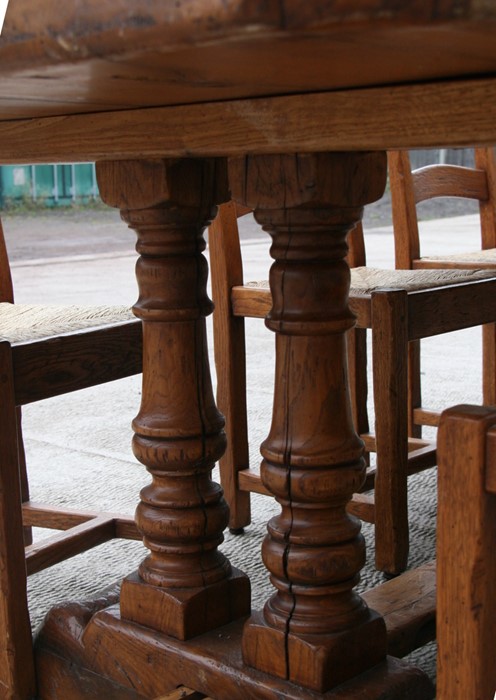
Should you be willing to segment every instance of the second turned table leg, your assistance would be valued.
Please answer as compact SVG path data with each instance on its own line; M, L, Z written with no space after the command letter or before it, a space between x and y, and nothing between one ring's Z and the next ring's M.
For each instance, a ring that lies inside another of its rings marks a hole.
M365 476L364 448L352 425L347 376L346 333L355 323L348 306L349 269L345 261L347 233L361 217L363 205L381 197L386 183L386 161L384 153L316 154L289 156L256 156L230 160L229 173L233 197L254 210L255 218L272 237L271 255L275 260L269 275L273 304L265 323L276 335L276 375L272 427L262 447L261 481L281 505L281 513L270 521L261 552L276 592L266 603L262 613L254 613L244 628L243 655L246 664L318 691L324 692L378 664L386 655L387 642L384 622L354 591L365 560L365 549L359 521L345 511L352 494L359 491Z

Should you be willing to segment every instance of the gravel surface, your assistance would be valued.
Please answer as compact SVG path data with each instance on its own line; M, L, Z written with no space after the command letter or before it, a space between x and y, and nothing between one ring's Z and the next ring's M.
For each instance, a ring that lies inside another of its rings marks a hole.
M100 207L81 208L63 207L56 209L42 209L25 212L3 212L2 217L3 226L11 263L27 260L93 255L100 252L122 254L133 252L136 236L120 218L119 211L102 206Z
M422 202L417 207L417 212L419 220L427 220L450 217L469 214L474 214L478 213L478 202L471 200L467 200L460 198L439 198L439 199ZM391 201L389 188L380 200L365 207L364 218L364 223L365 231L369 228L373 228L385 226L392 226Z
M133 254L136 235L121 219L118 211L102 205L85 208L62 207L58 209L42 209L24 212L5 212L1 214L11 262L15 263L24 260L68 257L100 254ZM477 203L459 199L441 199L419 204L419 219L432 219L473 213L477 213ZM383 198L365 208L364 219L365 230L392 225L390 196L388 190ZM257 225L243 225L243 238L255 238L264 235Z

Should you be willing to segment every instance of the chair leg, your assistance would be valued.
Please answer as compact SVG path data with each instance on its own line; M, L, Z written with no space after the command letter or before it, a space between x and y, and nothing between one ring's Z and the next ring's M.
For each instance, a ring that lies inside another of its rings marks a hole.
M20 479L21 497L22 503L28 502L30 498L29 491L29 486L22 430L22 412L21 407L17 407L17 433L18 455L18 462ZM24 542L25 546L32 544L33 540L32 531L32 527L28 526L23 526Z
M422 425L414 423L414 409L421 407L421 340L416 340L408 343L408 436L416 438L422 438Z
M245 331L243 318L233 316L231 306L231 287L243 282L235 204L232 202L221 207L209 230L210 263L212 283L212 294L215 305L213 317L214 350L217 380L217 403L219 410L225 415L227 443L226 451L219 462L220 480L230 511L229 528L234 531L240 530L251 522L250 501L250 493L238 490L238 472L249 467L248 427L247 422L246 389Z
M483 403L486 405L496 405L496 324L487 324L482 327L483 380Z
M359 434L369 433L369 424L367 408L368 385L367 378L367 352L366 337L367 329L363 328L353 328L347 335L347 345L349 378L350 392L352 411L356 429Z
M0 610L0 686L3 690L1 696L7 700L27 700L35 696L35 676L31 632L27 600L26 570L23 537L20 482L18 463L17 436L17 421L12 370L11 350L9 343L0 343L0 376L2 391L0 407Z
M347 351L351 406L355 429L359 435L369 434L370 430L367 406L368 392L367 369L367 329L355 327L348 332L347 337ZM366 452L367 461L369 456Z
M406 323L407 317L407 294L400 290L375 292L372 297L374 400L376 419L376 431L377 467L375 486L375 532L376 568L390 575L400 574L406 567L409 547L407 480L408 455L407 432L407 390L408 348Z
M224 414L226 421L225 427L227 442L225 453L219 460L220 481L230 510L229 528L235 532L241 530L251 522L250 496L249 492L241 491L238 485L238 472L249 468L249 451L246 397L246 372L244 330L244 319L231 317L229 323L231 327L228 334L230 343L229 348L224 348L219 340L215 344L215 350L217 373L217 404L220 411Z
M496 600L494 593L494 582L496 578L496 496L487 479L491 465L495 465L496 447L496 411L492 408L461 405L445 411L441 419L438 437L439 466L438 471L437 576L437 621L438 661L437 698L493 698L496 685L496 667L494 663Z

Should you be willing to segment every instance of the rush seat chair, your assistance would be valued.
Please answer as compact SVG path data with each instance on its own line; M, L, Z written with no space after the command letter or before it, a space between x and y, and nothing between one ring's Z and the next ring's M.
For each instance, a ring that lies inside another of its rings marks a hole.
M39 571L113 538L140 539L132 517L67 509L30 501L21 425L21 406L48 398L140 373L142 366L142 337L141 324L126 307L68 307L15 304L12 281L3 230L0 223L0 596L0 687L9 688L9 697L26 698L35 697L35 679L30 624L26 590L26 576ZM33 526L61 531L32 545L31 530Z
M474 149L475 168L444 164L429 165L412 171L408 151L392 151L388 153L389 175L391 194L395 244L395 266L400 269L424 270L429 269L484 269L496 271L496 160L494 147ZM418 222L417 204L441 197L455 197L478 201L480 216L480 236L479 247L475 241L473 251L460 253L449 251L450 240L436 255L423 255L421 248L421 227ZM412 343L410 347L410 401L409 425L411 435L421 436L421 425L438 425L440 414L431 412L422 407L420 384L420 343ZM496 405L496 324L489 324L482 327L482 397L485 405Z
M357 431L361 436L369 453L376 452L376 466L369 469L362 493L356 494L350 505L350 510L364 520L375 524L375 561L377 569L389 575L396 575L406 568L408 559L409 541L407 476L437 464L435 443L408 436L408 348L411 341L493 321L496 317L494 299L496 280L491 272L472 270L379 270L365 266L365 249L361 226L357 226L350 236L350 253L348 259L352 268L350 307L357 317L357 327L349 338L349 368L352 404ZM228 447L220 463L220 479L231 510L230 528L237 531L250 523L250 492L268 493L257 471L249 465L244 317L264 318L271 307L271 294L267 282L244 283L237 217L247 212L232 202L222 206L209 231L209 241L214 309L214 345L217 379L217 398L219 409L225 414ZM375 422L375 431L369 431L367 411L366 329L371 329Z

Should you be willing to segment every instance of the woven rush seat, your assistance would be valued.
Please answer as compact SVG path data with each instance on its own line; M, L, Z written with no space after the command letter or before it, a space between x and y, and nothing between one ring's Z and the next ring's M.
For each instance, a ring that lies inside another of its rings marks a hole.
M481 270L432 269L422 270L391 270L366 267L351 268L351 277L350 294L368 295L378 290L387 288L400 289L411 292L464 283L496 277L495 271Z
M373 268L363 266L350 269L351 274L350 295L356 295L367 296L378 290L387 288L400 289L411 292L486 279L496 276L495 271L472 269L463 270L459 269L392 270ZM246 287L268 289L270 284L267 280L244 283Z
M67 306L42 306L36 305L14 304L3 302L0 306L0 340L15 344L52 337L112 324L125 323L136 320L130 308L123 306L97 306L91 307Z
M455 263L460 262L466 264L477 264L481 267L485 267L489 265L496 265L496 250L492 248L490 249L479 250L461 253L440 255L434 255L424 256L423 261L450 261Z

